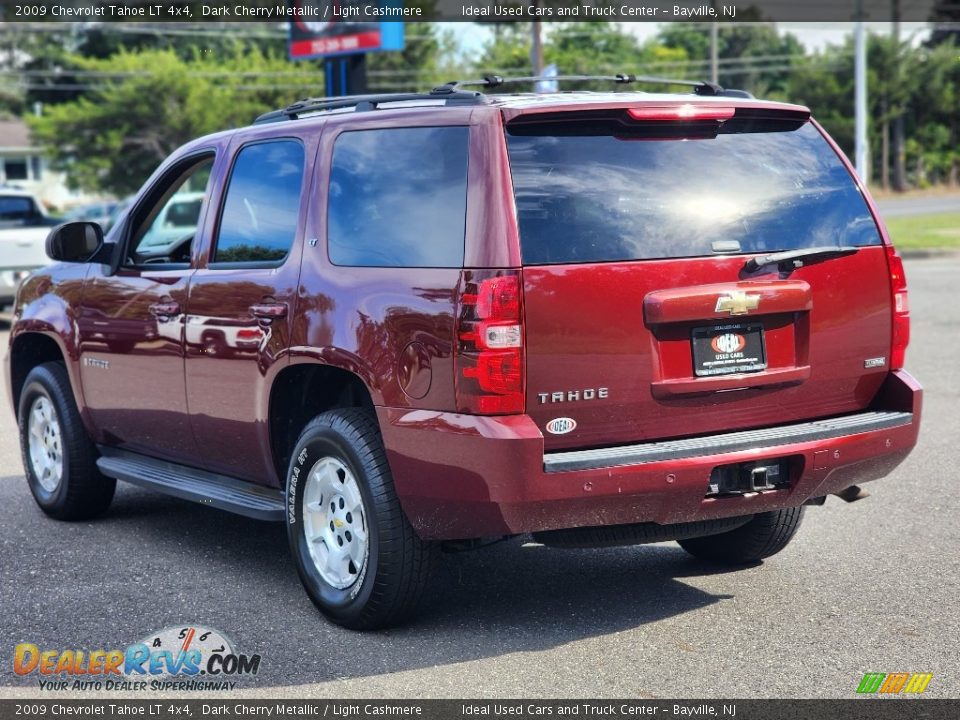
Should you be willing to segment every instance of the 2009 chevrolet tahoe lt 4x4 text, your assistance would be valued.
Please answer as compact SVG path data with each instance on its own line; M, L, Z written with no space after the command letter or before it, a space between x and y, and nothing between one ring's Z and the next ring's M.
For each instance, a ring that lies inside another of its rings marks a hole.
M69 223L50 233L48 252L59 262L28 277L17 298L7 365L29 486L40 508L56 519L89 518L107 509L119 479L257 518L286 522L294 560L308 594L329 618L351 628L373 628L399 622L415 608L437 547L529 533L548 546L577 547L677 540L694 556L729 563L753 563L786 547L808 506L834 493L853 500L861 483L885 476L907 456L917 440L922 390L903 368L910 324L903 268L868 196L841 153L804 107L762 101L704 84L692 94L600 93L486 95L447 85L430 93L302 101L244 128L197 139L165 160L106 239L94 223ZM173 202L203 195L196 226L179 235L155 227Z

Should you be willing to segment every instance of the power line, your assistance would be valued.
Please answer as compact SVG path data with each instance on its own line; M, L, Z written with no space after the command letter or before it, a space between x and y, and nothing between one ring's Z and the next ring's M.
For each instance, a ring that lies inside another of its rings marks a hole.
M788 74L808 69L827 70L843 70L845 66L834 60L796 65L784 64L760 67L730 68L723 70L726 75L739 75L753 73L784 73ZM21 83L0 83L0 90L42 90L50 92L64 92L93 91L107 89L103 84L83 83L61 83L50 85L35 82ZM230 90L258 92L274 90L285 90L300 91L313 87L319 88L322 84L318 79L305 78L303 83L242 84L229 86ZM378 81L370 83L372 87L380 89L408 89L416 85L416 78L411 77L409 82L390 82ZM511 68L508 73L526 72L527 68ZM435 79L441 77L442 73L436 72L431 76ZM402 78L402 74L385 77ZM644 66L637 66L640 70Z

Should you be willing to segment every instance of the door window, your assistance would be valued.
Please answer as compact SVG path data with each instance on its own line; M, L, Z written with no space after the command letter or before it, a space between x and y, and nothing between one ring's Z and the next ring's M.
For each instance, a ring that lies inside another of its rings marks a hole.
M224 203L216 245L212 260L213 264L233 263L278 265L285 259L293 244L296 235L301 200L304 168L304 151L300 141L280 140L254 144L242 148L238 154L232 171Z
M155 264L176 264L189 263L194 239L197 234L203 206L209 192L210 179L214 158L211 154L192 161L173 176L163 187L155 201L146 203L136 214L128 259L129 263L134 265Z

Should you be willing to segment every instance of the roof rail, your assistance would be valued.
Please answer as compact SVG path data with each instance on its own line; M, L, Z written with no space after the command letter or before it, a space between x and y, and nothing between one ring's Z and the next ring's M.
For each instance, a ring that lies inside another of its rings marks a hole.
M619 84L642 83L647 84L675 85L692 87L695 94L703 96L753 97L743 90L725 89L713 82L621 74L612 75L579 75L504 77L497 75L488 75L476 80L452 81L426 92L372 94L302 99L284 108L265 113L256 118L253 124L262 124L296 119L305 115L340 109L351 108L358 112L374 110L386 103L415 103L429 101L440 101L445 105L479 105L491 102L482 92L460 90L465 87L480 87L491 89L511 84L545 81L604 81Z
M444 88L455 90L461 87L481 87L489 89L500 87L507 84L528 83L543 81L602 81L618 84L630 84L634 83L688 86L693 88L694 93L698 95L713 96L737 93L737 96L743 96L743 91L726 90L717 84L705 81L666 78L619 73L615 75L576 75L505 77L497 75L486 75L477 80L453 81L434 89L435 92Z
M358 112L374 110L384 103L414 103L426 101L440 101L446 105L475 105L490 102L484 94L476 91L462 91L446 84L427 93L390 93L302 99L284 108L265 113L254 120L254 124L262 124L296 119L308 114L347 108L353 108Z

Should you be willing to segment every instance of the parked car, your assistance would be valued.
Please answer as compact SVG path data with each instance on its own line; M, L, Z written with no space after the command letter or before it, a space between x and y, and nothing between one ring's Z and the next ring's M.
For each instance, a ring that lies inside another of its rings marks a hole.
M204 196L203 192L178 192L164 205L149 231L140 241L141 248L154 252L168 249L173 244L187 236L192 236L195 231Z
M96 222L102 226L106 232L119 203L115 201L97 201L99 202L86 203L72 208L64 214L63 220L68 221L79 221L84 220Z
M922 388L904 369L910 322L904 271L870 197L835 144L802 106L757 100L703 83L694 94L560 93L545 96L477 93L447 85L430 93L311 100L265 115L251 126L203 137L180 148L155 172L105 240L93 223L65 224L49 241L58 263L35 273L21 286L7 360L7 382L17 415L29 487L44 513L66 520L94 517L108 509L118 479L251 517L284 522L300 579L316 605L337 624L362 629L398 623L414 610L439 547L467 548L523 533L553 547L590 547L676 540L695 557L733 564L757 563L790 543L808 505L864 497L860 485L888 475L915 447L920 421ZM158 246L151 241L186 187L205 187L193 226ZM218 346L209 333L220 328L236 339Z
M51 226L56 225L58 220L49 216L41 202L29 192L0 186L0 309L12 303L19 283L31 270L48 264L50 260L45 253L45 241Z
M101 223L104 234L107 234L122 217L136 196L127 196L117 201L114 206L109 216L107 217L105 222Z

